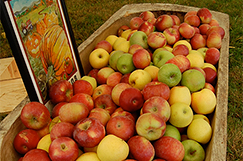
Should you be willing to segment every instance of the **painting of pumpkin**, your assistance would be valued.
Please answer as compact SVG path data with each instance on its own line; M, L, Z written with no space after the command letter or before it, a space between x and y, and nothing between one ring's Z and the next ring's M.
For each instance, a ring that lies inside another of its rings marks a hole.
M65 68L66 58L69 58L71 62L73 62L72 55L69 44L68 43L67 38L63 29L63 28L58 25L54 25L47 29L47 30L43 36L41 43L40 49L41 55L41 59L44 69L48 76L48 82L52 82L56 80L62 79L63 75L63 71L65 71Z
M43 36L45 32L47 27L43 20L41 20L37 22L36 27L37 32L42 36Z
M40 56L40 52L39 47L41 40L41 36L37 33L36 32L28 35L26 40L25 43L26 46L29 54L34 58L39 58Z
M58 17L55 13L54 11L49 14L45 14L44 19L43 20L47 27L49 27L53 25L59 24Z

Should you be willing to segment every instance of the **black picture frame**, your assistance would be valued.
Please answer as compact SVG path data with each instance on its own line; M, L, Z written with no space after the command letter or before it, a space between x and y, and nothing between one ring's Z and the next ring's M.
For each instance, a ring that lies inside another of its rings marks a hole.
M25 5L21 10L17 11L12 8L15 5L11 5L11 0L0 0L1 21L14 57L24 83L26 90L31 101L37 101L47 105L51 105L48 96L48 90L52 83L60 79L66 79L70 82L73 83L84 75L84 73L79 56L67 9L64 0L28 0L33 3ZM40 42L39 46L34 43L35 41ZM25 22L22 22L25 18L29 19ZM42 20L45 24L39 24ZM51 70L55 74L49 74ZM52 20L50 14L54 15ZM47 44L52 42L52 45ZM60 61L54 61L55 59ZM67 72L68 68L70 72ZM52 67L50 68L49 63ZM43 31L43 26L45 26ZM60 64L62 65L55 65Z

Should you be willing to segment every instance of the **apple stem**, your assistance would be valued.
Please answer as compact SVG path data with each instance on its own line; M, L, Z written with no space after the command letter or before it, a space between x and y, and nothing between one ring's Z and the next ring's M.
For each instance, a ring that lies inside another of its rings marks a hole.
M195 150L191 152L190 151L190 155L192 155L197 151Z

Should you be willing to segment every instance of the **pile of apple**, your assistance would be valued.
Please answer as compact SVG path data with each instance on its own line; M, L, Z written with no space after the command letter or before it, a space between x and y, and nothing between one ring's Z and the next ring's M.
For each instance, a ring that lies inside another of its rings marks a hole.
M65 160L72 161L76 160L125 161L150 161L169 160L173 161L186 160L205 160L205 148L212 137L212 129L208 115L214 111L216 104L215 86L217 79L217 65L219 60L221 43L225 33L223 29L215 19L207 8L203 8L196 11L189 11L185 15L182 23L178 16L164 14L156 18L153 12L146 11L131 19L129 27L125 25L118 28L118 35L109 35L106 39L99 42L89 56L89 62L93 68L88 74L72 84L65 80L59 80L50 87L49 94L51 102L55 105L51 114L44 105L37 102L31 102L25 105L21 113L21 120L27 129L19 132L14 141L15 150L24 156L19 160L27 161L37 159L58 161ZM112 135L122 140L124 146L118 146L106 137ZM104 144L105 140L109 144Z

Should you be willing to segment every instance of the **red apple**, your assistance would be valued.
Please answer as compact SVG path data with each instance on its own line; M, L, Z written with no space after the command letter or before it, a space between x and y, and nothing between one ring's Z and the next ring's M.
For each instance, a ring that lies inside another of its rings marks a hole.
M111 96L114 103L118 106L120 105L119 102L120 95L124 89L125 90L127 88L133 87L129 84L125 83L120 83L118 84L112 89Z
M185 39L189 39L193 37L195 33L195 29L190 25L184 22L185 23L181 23L178 30L179 30L179 32L183 38L184 37Z
M79 93L75 95L70 99L69 103L76 102L82 103L86 105L89 110L89 111L93 109L94 107L94 103L93 99L89 94L83 93Z
M211 26L219 26L219 23L216 19L212 18L211 22L208 24Z
M132 120L134 121L134 124L136 120L135 117L132 115L133 114L127 111L125 111L120 107L121 108L117 108L117 109L111 116L111 118L118 116L123 116L128 117Z
M166 62L166 64L171 63L177 65L181 72L182 73L190 68L190 62L188 58L186 56L182 55L177 55L175 56Z
M67 102L61 102L57 104L53 107L52 114L52 118L56 118L55 117L59 116L59 111L61 107L65 104L67 104Z
M73 136L74 140L78 143L79 146L91 148L97 146L99 143L104 137L106 132L105 129L104 125L97 119L95 118L85 118L81 120L75 125Z
M89 113L89 109L88 108L85 104L77 102L71 102L73 103L69 103L62 106L59 112L59 117L62 123L63 122L68 122L74 124L75 124L82 119L87 117Z
M141 17L134 17L130 20L130 24L129 22L130 26L130 28L133 30L138 30L138 29L140 26L144 21Z
M48 154L45 150L39 149L33 149L31 150L25 154L23 158L22 157L22 161L32 161L36 160L41 161L51 161Z
M104 67L100 69L97 74L97 83L100 84L106 84L107 79L109 76L111 74L115 72L114 69L113 69L110 67Z
M139 49L134 52L136 53L134 53L132 58L134 66L138 69L143 69L150 65L151 61L151 58L149 52L145 49Z
M138 31L143 31L143 32L147 34L145 35L148 35L154 31L154 25L151 23L147 21L145 21L139 26Z
M107 123L110 118L110 115L108 111L102 108L95 108L91 110L89 116L87 117L91 118L95 118L99 120L105 127Z
M129 147L130 155L137 160L141 161L144 160L148 161L153 159L155 155L155 151L153 146L149 140L148 140L144 137L137 135L130 138L127 143Z
M96 79L97 81L97 76L99 69L93 68L95 69L91 69L87 75L92 77Z
M105 94L98 96L94 101L94 107L97 108L101 108L106 110L110 115L116 110L117 106L113 101L111 95L109 94Z
M184 16L184 18L191 15L197 15L197 11L193 10L192 11L188 11Z
M121 78L120 83L125 83L129 84L129 77L131 73L126 73L128 74L124 74Z
M51 139L52 141L60 137L68 137L72 138L73 133L74 129L74 125L70 123L66 122L60 122L56 124L52 127L50 134Z
M94 89L94 91L92 97L95 102L95 100L96 98L101 95L106 94L110 94L111 96L112 88L113 87L106 85L108 84L103 84L98 86Z
M139 110L143 105L144 101L143 96L140 90L136 88L130 87L132 88L126 88L125 91L124 89L120 95L119 101L120 107L124 110L129 112L133 112Z
M38 130L36 130L40 137L41 138L46 135L49 134L49 128L50 124L52 121L52 119L50 119L48 124L44 127Z
M198 27L193 26L194 30L195 30L195 34L200 34L200 31Z
M137 44L134 44L130 46L128 52L128 53L133 55L134 54L136 50L140 49L144 49L143 48L141 45Z
M203 69L206 75L206 82L212 84L213 86L216 82L217 72L213 69L209 67L207 67Z
M137 120L136 123L136 128L137 134L144 137L150 141L154 141L158 139L164 135L166 128L166 124L164 120L160 117L157 115L153 113L145 113L141 115L140 115Z
M215 32L219 33L221 35L221 39L223 39L225 34L225 31L222 27L218 26L214 26L210 27L206 34L208 37L210 33Z
M163 136L158 140L153 143L153 145L155 149L155 156L166 160L181 161L183 160L185 152L183 144L178 140L172 137L168 136Z
M202 8L198 10L197 13L197 14L201 21L201 23L207 23L207 24L211 22L212 18L212 15L210 11L208 11L210 10L206 8Z
M51 85L50 89L49 90L49 95L50 99L53 104L56 104L60 102L68 102L73 95L73 87L71 83L66 80L59 80L57 81Z
M28 128L36 130L42 129L44 127L49 123L50 119L50 113L46 107L46 106L38 102L30 102L26 104L21 111L20 118L23 124Z
M153 25L155 25L157 19L155 18L151 18L146 21L150 23ZM155 28L155 27L154 26L154 28Z
M107 134L112 134L117 136L126 141L130 138L135 134L135 122L131 119L129 117L123 116L117 116L115 117L111 117L109 121L107 122L106 129Z
M178 29L174 27L170 27L172 28L168 28L163 31L164 34L166 38L167 42L168 45L172 45L180 39L180 34Z
M197 50L198 49L206 46L206 39L202 36L204 35L199 34L195 34L190 40L190 43L192 47L192 49Z
M187 23L192 26L198 27L199 26L201 22L199 17L196 15L189 15L185 17L184 18L184 22Z
M215 89L213 85L209 83L206 82L204 88L210 89L213 93L215 93Z
M111 53L113 49L111 44L107 41L105 40L100 40L102 41L98 42L94 48L94 49L101 48L105 49L108 53Z
M120 81L123 75L119 72L115 72L113 73L108 76L106 84L112 87L113 87L119 83L120 83Z
M175 25L179 26L181 22L178 16L176 15L169 15L171 16L173 20Z
M74 161L78 158L79 152L78 146L74 140L68 137L61 137L52 141L49 148L49 155L52 161L62 161L66 160L70 161Z
M15 136L13 143L14 147L17 152L21 154L25 154L26 153L32 149L34 149L36 148L38 143L40 139L40 137L36 131L31 129L25 129L21 131Z
M172 17L166 14L162 14L164 15L160 15L157 19L155 23L155 26L158 31L163 31L167 28L169 28L173 26L174 24L175 26L175 23Z
M217 32L211 32L207 37L206 44L208 48L214 47L218 49L222 48L221 47L222 43L221 35Z
M148 45L152 48L155 49L164 47L167 43L167 41L165 35L161 32L153 32L149 34L147 40Z
M117 33L118 37L120 37L124 31L130 29L127 25L123 25L120 27L119 28Z
M147 19L155 18L155 14L154 16L153 12L149 11L145 11L143 12L138 16L141 18L145 21L149 20Z
M200 31L200 34L205 35L206 35L207 31L212 27L208 24L202 24L198 27Z
M167 122L170 117L170 114L171 112L169 103L163 98L159 96L154 96L150 98L145 101L141 110L141 112L142 114L147 113L152 113L156 114L160 117L166 122Z
M172 52L174 56L175 54L175 56L178 55L182 55L187 56L189 54L189 50L187 46L183 44L180 44L174 47L173 48Z
M210 64L216 65L218 63L220 56L220 52L217 48L211 47L213 48L208 48L207 52L206 50L205 61L208 63L212 63Z
M91 84L89 84L91 83L85 80L76 80L73 84L73 94L75 95L79 93L85 93L91 95L93 94L93 88Z
M146 100L154 96L160 96L164 98L166 100L168 100L170 95L170 90L169 86L161 82L156 81L152 81L154 82L151 82L146 85L145 86L143 90L142 89L142 93L143 95L145 100Z

